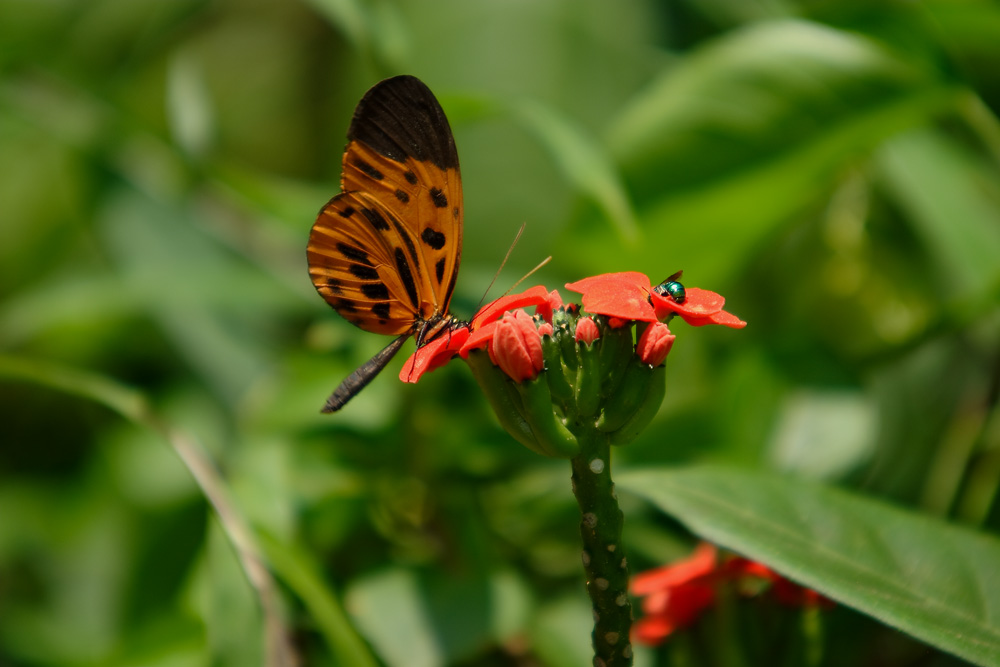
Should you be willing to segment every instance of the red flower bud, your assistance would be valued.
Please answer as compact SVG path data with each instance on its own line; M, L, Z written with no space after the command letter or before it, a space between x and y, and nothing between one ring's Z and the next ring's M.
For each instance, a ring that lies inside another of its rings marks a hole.
M645 363L655 367L663 363L673 344L675 337L670 331L666 324L659 322L655 322L648 325L639 338L636 351L640 359Z
M490 351L494 361L505 373L517 382L533 379L544 367L541 338L532 317L522 310L518 310L513 313L505 313L502 319L496 327Z
M535 310L535 314L540 316L548 323L552 322L553 311L561 308L564 304L557 290L552 290L547 296L545 301L538 304Z
M583 342L590 345L600 337L600 332L595 322L589 317L583 317L578 320L574 338L578 342Z

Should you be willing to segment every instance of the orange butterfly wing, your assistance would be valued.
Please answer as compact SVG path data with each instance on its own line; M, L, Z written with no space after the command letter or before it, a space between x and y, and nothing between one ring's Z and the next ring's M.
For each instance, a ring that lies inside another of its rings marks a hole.
M419 334L425 326L447 318L460 262L462 235L462 188L456 146L445 114L427 86L412 76L398 76L376 84L359 102L348 132L349 141L343 157L342 191L322 209L311 231L307 254L311 278L318 292L339 314L366 331L390 335Z
M379 82L367 92L355 109L342 162L341 193L330 200L320 213L311 230L307 253L310 277L319 294L344 318L365 330L399 337L342 382L326 402L324 413L339 410L380 372L410 335L416 335L418 346L459 325L448 312L460 264L463 216L461 180L456 146L446 116L428 87L413 76L399 76Z

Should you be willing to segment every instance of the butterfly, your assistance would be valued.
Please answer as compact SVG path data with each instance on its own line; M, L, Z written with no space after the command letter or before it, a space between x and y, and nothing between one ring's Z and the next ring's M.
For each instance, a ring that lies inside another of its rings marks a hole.
M358 103L347 133L348 141L342 160L341 192L324 205L311 229L307 251L309 272L316 290L341 316L365 331L398 337L344 380L327 400L321 412L337 412L379 373L412 335L418 347L468 324L450 315L449 306L456 284L461 255L463 223L462 189L457 150L447 118L430 89L416 77L404 75L386 79L373 86Z

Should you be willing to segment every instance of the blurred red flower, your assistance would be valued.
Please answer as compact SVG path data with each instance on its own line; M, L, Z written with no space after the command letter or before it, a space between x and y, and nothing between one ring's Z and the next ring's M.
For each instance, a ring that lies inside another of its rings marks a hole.
M739 592L760 588L749 583L766 583L766 592L782 604L803 607L830 607L832 602L815 591L792 582L761 563L734 555L720 558L716 546L702 541L691 556L665 566L634 575L630 591L635 595L645 597L640 606L644 615L633 626L634 641L649 645L658 645L679 629L692 625L714 602L720 586L731 585Z

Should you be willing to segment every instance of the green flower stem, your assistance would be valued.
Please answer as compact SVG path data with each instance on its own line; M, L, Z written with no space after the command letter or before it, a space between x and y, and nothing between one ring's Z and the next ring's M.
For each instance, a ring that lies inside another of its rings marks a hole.
M619 508L611 474L610 445L606 437L590 427L577 422L575 429L581 453L571 459L573 490L581 511L582 559L587 578L587 589L592 602L595 622L592 638L595 654L594 663L596 667L626 667L632 665L632 648L630 642L632 612L628 594L628 566L622 543L623 514Z

